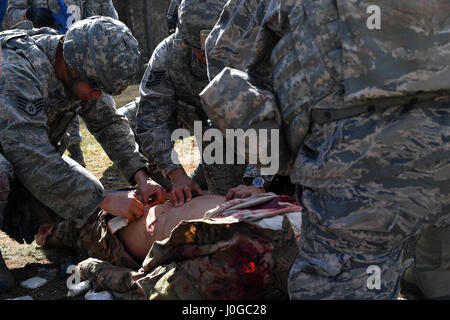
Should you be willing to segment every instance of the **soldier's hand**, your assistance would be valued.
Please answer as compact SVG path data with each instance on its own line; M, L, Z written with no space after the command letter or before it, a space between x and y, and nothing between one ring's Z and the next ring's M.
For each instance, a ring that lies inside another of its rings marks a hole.
M144 211L144 205L138 200L136 191L131 191L127 192L108 192L106 197L100 205L101 209L115 216L119 216L126 217L130 223L131 222L141 217Z
M50 10L46 8L29 8L26 12L26 18L31 21L33 22L34 27L38 28L45 27L55 27L55 20Z
M248 186L244 185L240 185L238 186L230 189L226 195L226 199L229 200L237 198L246 198L259 194L266 192L264 188L262 187Z
M170 201L173 203L174 207L180 207L183 203L188 202L192 199L193 194L202 195L206 195L206 194L197 183L196 183L185 173L184 169L176 169L171 171L168 176L172 183L172 190L170 191L168 196Z
M144 205L154 205L162 203L165 201L166 192L164 188L150 178L145 170L141 170L136 173L134 177L138 185L138 192L140 197L142 197L142 201ZM153 201L149 202L150 198Z

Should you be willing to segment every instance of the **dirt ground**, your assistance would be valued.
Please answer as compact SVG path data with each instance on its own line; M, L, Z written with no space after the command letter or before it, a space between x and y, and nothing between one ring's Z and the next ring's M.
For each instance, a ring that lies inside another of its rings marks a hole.
M67 297L68 290L66 284L67 278L63 275L62 267L68 264L65 261L75 257L75 253L69 249L42 249L34 242L30 244L20 244L11 239L4 233L0 231L0 248L5 261L14 276L16 285L13 290L5 294L0 294L0 300L17 298L30 295L34 300L84 300L84 295L72 298ZM87 130L82 122L81 127L81 133L83 137L82 148L87 166L86 168L98 178L107 190L115 190L129 187L128 183L119 171L113 165L99 145ZM176 149L180 155L180 160L189 175L197 165L198 154L192 151L193 139L189 139L176 143ZM117 109L132 100L138 95L138 86L132 86L121 95L115 98ZM44 285L36 289L27 289L21 286L21 282L37 276L50 280Z

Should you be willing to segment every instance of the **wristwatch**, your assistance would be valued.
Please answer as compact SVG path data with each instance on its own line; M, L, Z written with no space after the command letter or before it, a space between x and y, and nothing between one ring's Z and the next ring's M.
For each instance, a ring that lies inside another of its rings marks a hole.
M266 183L264 179L260 177L256 177L258 178L254 178L252 182L252 185L259 188L263 188L264 187L265 189Z
M269 182L265 180L261 177L257 177L253 178L249 177L246 177L244 180L245 184L248 186L252 185L259 188L263 188L267 191L269 184Z

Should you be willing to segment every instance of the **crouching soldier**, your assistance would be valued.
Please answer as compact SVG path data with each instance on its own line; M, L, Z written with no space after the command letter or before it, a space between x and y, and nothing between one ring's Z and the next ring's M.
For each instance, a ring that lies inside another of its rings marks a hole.
M125 117L117 113L112 96L120 94L128 85L135 75L140 55L137 42L127 27L118 20L105 17L93 17L75 23L64 36L48 28L25 30L11 30L0 33L3 63L0 81L0 111L2 115L0 122L0 220L2 230L17 241L31 243L41 224L65 220L71 221L80 228L98 207L108 209L113 215L126 217L131 221L140 216L151 198L154 203L162 202L165 196L163 188L150 179L146 170L147 161L138 151L133 134ZM83 118L90 132L94 135L113 162L117 163L130 182L137 184L142 203L135 197L122 198L124 193L107 192L97 179L76 162L62 154L67 141L66 127L77 113ZM0 257L0 293L12 288L13 278ZM40 214L49 210L52 214Z
M83 1L79 0L44 0L10 0L8 4L7 15L9 23L11 27L16 26L26 20L31 21L34 27L38 28L45 27L50 27L56 29L64 34L72 23L95 15L107 16L118 20L118 15L111 0L96 1L92 0ZM79 118L75 117L72 121L67 130L70 135L70 139L68 149L70 157L83 166L86 166L81 148L82 137L80 133L80 125Z
M176 205L180 205L191 199L194 194L203 194L199 184L189 177L177 159L172 138L172 131L178 128L185 128L194 136L195 122L200 123L203 131L210 128L209 123L200 101L199 94L208 83L205 53L203 45L204 41L221 14L223 6L226 2L222 0L210 0L206 1L192 0L183 0L180 5L178 12L179 21L177 31L159 44L152 55L145 74L141 83L140 92L141 99L137 115L137 136L142 145L143 154L149 158L155 159L158 168L172 183L173 187L169 195L170 200ZM203 170L210 193L225 195L230 188L240 183L245 169L245 165L211 164L203 165Z

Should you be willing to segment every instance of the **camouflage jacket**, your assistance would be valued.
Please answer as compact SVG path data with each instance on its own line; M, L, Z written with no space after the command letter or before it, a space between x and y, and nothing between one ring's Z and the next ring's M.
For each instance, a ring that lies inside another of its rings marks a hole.
M68 22L68 26L77 21L91 16L98 15L106 16L118 19L118 15L111 0L103 0L99 1L93 0L65 0L64 2L68 10L72 15L72 20ZM26 11L30 7L37 7L48 8L53 14L57 14L61 8L57 0L9 0L7 12L8 21L11 27L24 20Z
M172 131L178 128L185 128L193 133L194 121L201 121L205 123L207 119L201 107L201 103L198 94L208 83L208 79L205 65L198 60L193 53L191 47L184 43L177 31L160 43L154 51L140 86L140 92L141 100L138 112L137 123L137 135L143 147L143 154L155 160L160 170L166 175L171 171L177 168L181 168L180 164L174 163L171 157L174 143L171 139Z
M54 66L56 51L61 35L52 35L57 32L47 28L30 30L30 33L44 33L28 36L22 31L6 31L0 34L3 58L2 75L0 79L0 107L2 116L0 120L0 143L3 155L13 165L15 175L37 199L66 219L73 220L80 226L93 213L105 196L104 188L96 178L83 168L75 167L64 161L56 150L57 144L74 114L79 113L84 120L89 130L97 139L113 162L117 163L129 180L140 169L146 166L146 160L138 151L133 134L125 117L116 112L114 100L110 95L103 94L100 99L81 104L81 100L74 100L69 97L62 83L56 77Z
M438 0L431 2L425 14L412 1L378 1L387 22L382 25L382 32L367 27L369 1L303 0L241 0L228 2L220 19L207 40L208 72L212 81L201 94L203 106L213 124L221 129L231 127L243 127L252 122L256 125L282 129L289 151L297 158L291 176L293 182L312 187L341 186L366 178L387 174L389 164L402 157L403 168L414 167L418 154L404 146L412 144L411 139L399 140L400 135L388 139L370 123L384 119L379 111L392 106L393 114L388 117L399 118L395 111L407 104L422 100L428 106L441 106L446 104L432 101L446 96L450 87L448 69L437 66L448 65L448 45L450 38L448 31L449 22L443 13L450 5L444 0ZM442 145L442 139L428 135L425 128L414 137L430 146ZM438 128L440 124L429 116L424 116L431 127ZM414 115L408 123L413 128ZM238 101L245 101L246 108Z

